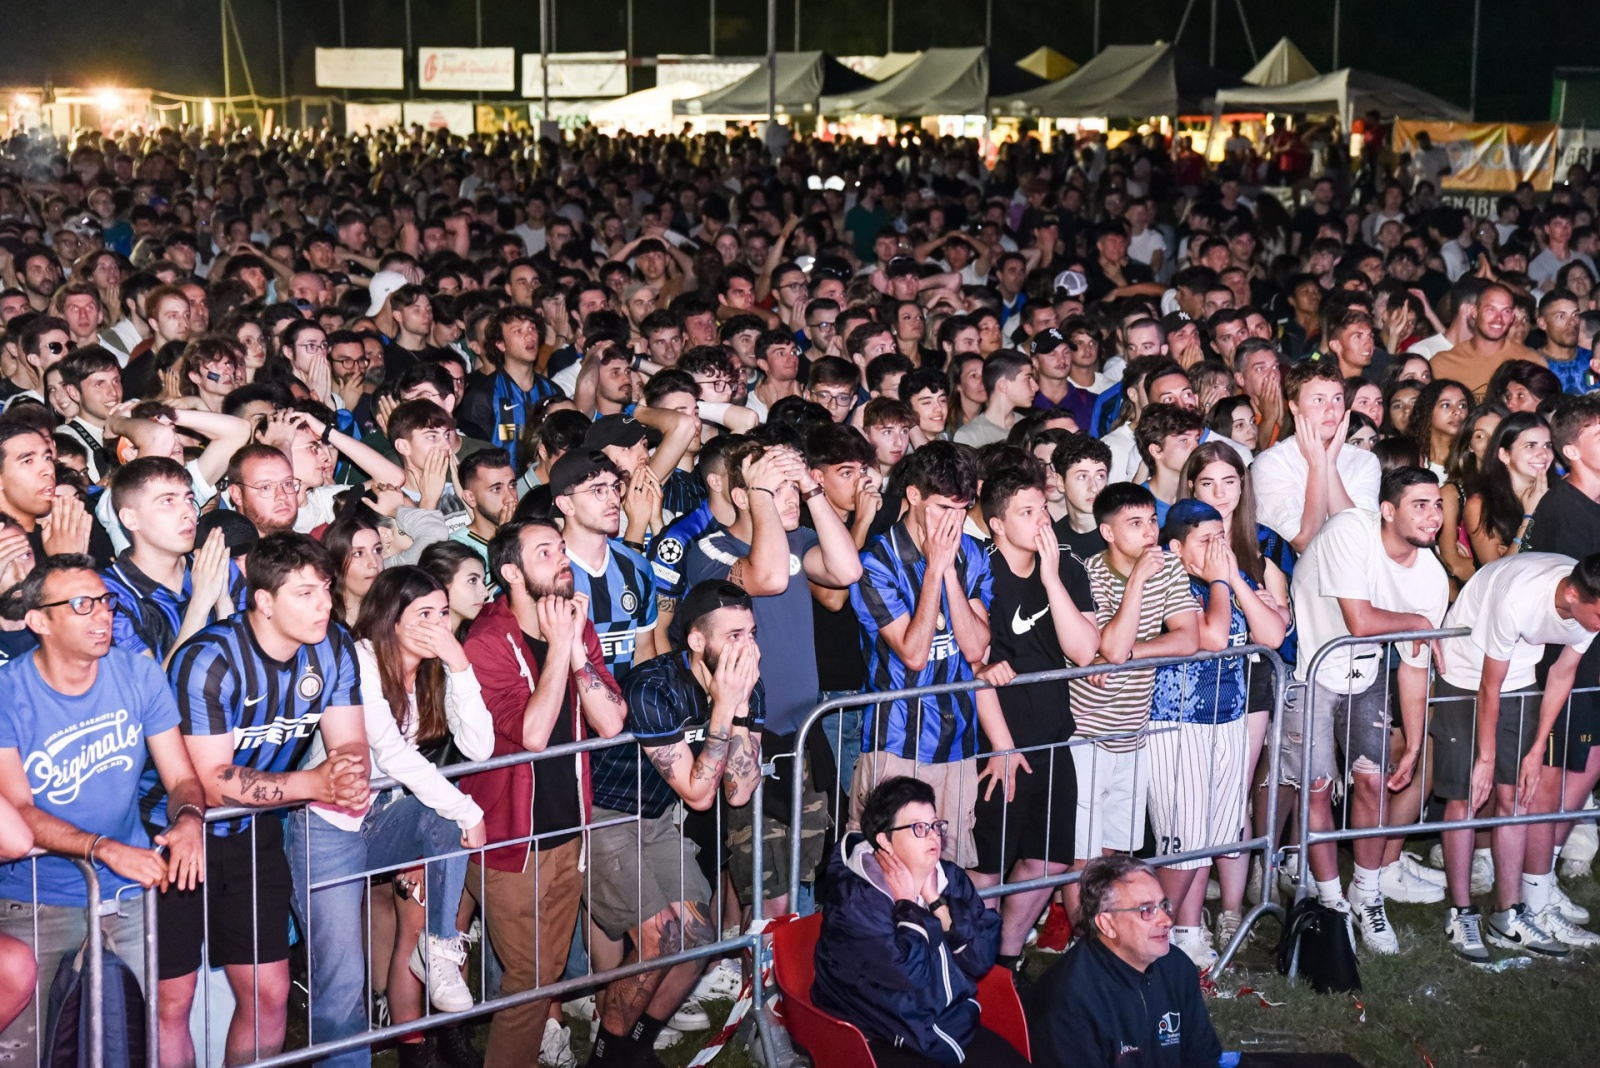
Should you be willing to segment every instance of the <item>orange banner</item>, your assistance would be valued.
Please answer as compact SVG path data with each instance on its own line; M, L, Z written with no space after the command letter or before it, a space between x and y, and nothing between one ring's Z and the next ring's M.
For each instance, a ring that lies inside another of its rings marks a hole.
M1426 131L1435 147L1443 148L1450 156L1450 173L1441 178L1442 192L1478 191L1511 193L1521 181L1531 182L1536 190L1547 191L1552 187L1556 163L1558 126L1554 124L1511 125L1505 124L1399 121L1394 124L1394 151L1416 153L1416 135Z

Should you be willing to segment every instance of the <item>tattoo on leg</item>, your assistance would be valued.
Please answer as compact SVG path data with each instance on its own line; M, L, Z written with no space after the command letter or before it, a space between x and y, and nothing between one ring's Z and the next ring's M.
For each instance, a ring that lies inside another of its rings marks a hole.
M687 949L714 943L718 938L718 929L710 918L708 905L696 902L684 902L681 907L682 917L682 929Z

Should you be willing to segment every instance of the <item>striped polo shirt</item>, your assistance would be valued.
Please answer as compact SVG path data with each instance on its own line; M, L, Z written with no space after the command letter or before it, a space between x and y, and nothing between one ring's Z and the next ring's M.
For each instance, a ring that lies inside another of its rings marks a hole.
M634 665L638 635L653 630L657 622L656 586L651 568L644 556L614 538L608 539L606 555L598 569L593 570L568 549L576 590L590 597L589 613L600 643L607 668L620 684Z
M850 599L859 619L868 666L868 691L880 691L972 680L974 671L959 648L949 621L949 589L941 590L941 604L927 664L915 673L899 658L881 631L896 619L914 614L927 560L902 521L868 543L861 553L863 576L850 590ZM969 692L877 703L864 708L863 751L881 751L926 763L946 763L976 757L979 745L975 697ZM965 597L989 605L991 578L986 552L976 539L963 533L955 565Z

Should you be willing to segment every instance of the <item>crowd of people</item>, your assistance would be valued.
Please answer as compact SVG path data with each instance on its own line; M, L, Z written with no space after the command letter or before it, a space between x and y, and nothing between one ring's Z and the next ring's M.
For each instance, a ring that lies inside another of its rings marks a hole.
M1577 166L1548 194L1524 186L1481 220L1439 199L1437 158L1394 158L1373 115L1352 147L1280 125L1260 149L1237 136L1217 166L1156 134L1043 148L1031 137L984 157L977 142L912 134L875 143L797 138L775 155L748 133L532 141L519 135L168 130L0 142L0 856L43 850L94 862L108 898L159 885L160 1056L172 1068L208 1059L189 1034L196 993L219 969L236 1002L224 1029L230 1064L276 1054L286 1039L293 943L303 943L316 1043L712 944L743 923L758 891L766 913L823 911L815 1002L862 1028L884 1063L1007 1063L965 1000L992 963L1021 973L1026 947L1067 955L1032 992L1036 1063L1109 1064L1139 1046L1150 1063L1216 1063L1196 984L1262 894L1260 863L1227 847L1267 831L1267 791L1310 793L1310 830L1581 809L1598 782L1600 542L1598 184ZM1446 833L1435 866L1384 835L1356 839L1348 887L1331 843L1308 850L1309 879L1371 954L1400 952L1385 901L1441 903L1435 936L1476 964L1495 946L1556 958L1600 943L1554 873L1570 821ZM494 1014L482 1054L459 1026L416 1032L398 1046L405 1067L575 1063L564 1012L592 1019L590 1064L641 1064L710 1021L701 1003L740 990L732 960L641 970L565 1006L534 1000ZM38 996L84 938L84 879L56 855L0 868L0 1044L29 1058L42 1041ZM141 955L140 909L105 916L110 947ZM558 756L449 777L448 765L561 748ZM870 694L977 680L995 687L874 702ZM1267 782L1266 738L1281 707L1283 776ZM491 989L468 983L463 966L480 931ZM1379 635L1466 626L1470 637L1383 643ZM1021 674L1099 667L1079 679L1013 684ZM820 699L856 700L800 735ZM1265 648L1294 667L1284 694ZM1112 1001L1156 984L1142 1009Z

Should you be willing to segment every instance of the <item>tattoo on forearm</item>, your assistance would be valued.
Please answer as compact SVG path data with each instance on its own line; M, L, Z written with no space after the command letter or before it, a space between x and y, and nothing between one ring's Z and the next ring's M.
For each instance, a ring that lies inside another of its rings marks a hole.
M619 695L607 685L592 665L587 664L578 672L578 682L580 690L580 696L598 691L600 696L613 704L620 703Z
M725 787L731 795L744 783L757 776L759 769L759 741L753 737L735 736L730 743L724 778Z
M729 740L727 736L708 736L703 748L695 762L692 776L695 781L715 781L723 772L728 754Z
M286 773L261 772L251 768L228 765L219 771L218 780L224 785L219 791L225 802L232 805L259 807L269 807L283 802L285 798L284 787L287 781Z
M648 754L650 761L663 780L670 781L673 775L674 769L679 760L676 744L656 749Z

